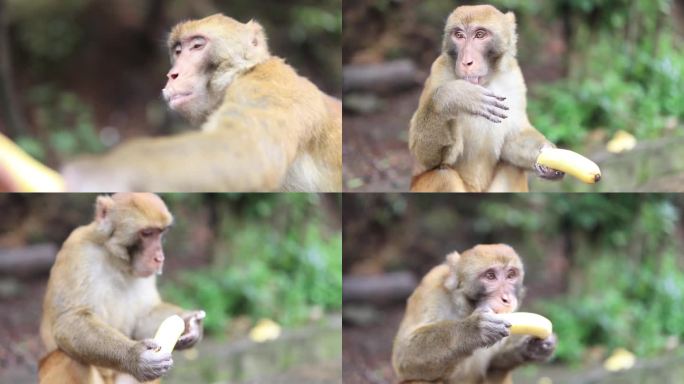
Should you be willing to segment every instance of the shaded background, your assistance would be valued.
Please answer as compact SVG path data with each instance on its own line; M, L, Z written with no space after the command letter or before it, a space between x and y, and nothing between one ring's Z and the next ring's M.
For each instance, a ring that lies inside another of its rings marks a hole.
M168 134L194 128L169 112L160 96L170 67L165 38L174 24L187 19L198 18L221 12L242 22L255 19L264 26L272 54L285 58L300 74L309 78L326 92L339 97L341 82L341 0L259 1L231 0L0 0L0 131L8 135L32 155L54 167L79 154L100 152L131 136Z
M684 191L684 145L682 121L684 117L684 54L682 50L684 33L684 0L635 1L613 0L492 0L491 4L503 11L515 11L518 28L518 58L528 85L528 110L531 122L552 142L587 155L601 165L604 176L600 184L589 187L570 177L559 183L544 182L532 177L531 189L538 191L576 190L615 191ZM455 6L485 2L441 0L348 0L343 2L344 124L344 166L345 188L350 191L407 191L410 179L412 160L408 150L408 122L417 107L422 84L439 52L444 22ZM620 130L635 136L638 145L631 151L615 155L606 151L606 144ZM365 77L358 73L359 68L366 68Z
M391 383L395 379L390 363L392 342L403 314L406 299L422 276L434 266L443 262L446 254L454 250L463 251L481 243L506 243L514 247L525 263L527 294L520 310L540 313L552 320L559 342L555 357L551 364L529 366L516 371L515 383L536 383L546 376L556 383L679 383L684 372L684 310L684 256L681 251L684 239L684 198L680 195L634 194L498 194L494 195L344 194L343 199L344 262L343 267L343 377L347 383ZM620 373L608 373L601 365L617 348L624 348L638 356L636 368Z
M174 353L174 368L164 383L208 382L272 382L339 383L341 372L341 328L339 312L341 305L341 196L332 194L165 194L161 195L175 217L175 223L165 239L166 258L164 273L158 280L163 299L187 308L200 308L206 311L205 338L194 351ZM45 353L38 333L43 298L49 270L59 247L73 229L92 220L95 194L0 194L0 382L25 383L37 381L37 360ZM283 328L283 336L272 342L257 345L246 335L259 319L271 319Z

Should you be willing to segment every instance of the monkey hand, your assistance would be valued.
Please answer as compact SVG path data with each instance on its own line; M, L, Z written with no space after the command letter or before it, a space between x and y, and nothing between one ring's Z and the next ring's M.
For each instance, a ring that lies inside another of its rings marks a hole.
M477 328L477 333L480 337L478 341L478 347L483 348L488 347L493 345L505 337L509 336L511 324L507 321L497 316L492 309L489 307L475 310L470 316Z
M558 180L562 179L565 175L565 173L539 164L535 162L534 168L538 176L545 179L550 180Z
M466 107L466 109L469 113L483 117L488 120L495 123L501 123L503 119L509 117L503 112L510 109L502 103L506 98L498 95L483 86L471 84L472 83L464 82L470 89L470 94L473 95L470 103Z
M437 112L441 114L452 115L460 111L474 115L481 116L492 122L499 123L508 116L503 113L509 109L506 105L502 103L506 98L498 95L483 86L473 84L464 80L456 80L443 85L438 88L433 95L433 101Z
M146 339L137 342L127 351L126 360L128 362L126 368L127 372L134 376L139 381L144 382L156 379L167 373L172 366L173 362L170 352L156 352L161 346L153 339Z
M545 339L537 338L539 337L530 336L524 339L521 345L522 349L521 351L524 358L529 361L543 362L549 359L555 351L557 343L557 338L555 334L552 334Z
M206 317L206 313L202 310L187 313L181 316L185 323L185 330L175 345L175 349L186 349L192 347L203 338L203 319Z

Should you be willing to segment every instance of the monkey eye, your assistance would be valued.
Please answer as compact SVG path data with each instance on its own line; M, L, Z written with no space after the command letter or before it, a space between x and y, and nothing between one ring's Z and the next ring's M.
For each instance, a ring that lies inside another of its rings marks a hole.
M174 51L174 55L176 56L180 55L181 51L182 51L182 49L180 45L176 45L173 50Z
M478 30L475 35L475 38L481 39L485 37L488 34L483 30Z
M201 49L205 46L204 45L203 43L196 42L198 43L194 43L191 47L191 50L196 50Z
M140 231L141 236L145 237L149 237L155 234L155 230L153 229L144 229Z
M459 30L455 30L453 34L455 38L459 39L463 39L465 38L465 34L461 31Z
M508 271L507 276L508 279L512 279L517 277L518 275L518 274L517 270L513 269L512 269Z
M484 275L484 277L488 280L496 280L496 275L495 271L491 270L487 270Z

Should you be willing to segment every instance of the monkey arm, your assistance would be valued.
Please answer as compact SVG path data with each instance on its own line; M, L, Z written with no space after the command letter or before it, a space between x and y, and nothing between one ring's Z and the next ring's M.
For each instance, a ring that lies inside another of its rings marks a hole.
M500 159L517 167L529 170L534 170L536 160L540 153L542 148L547 147L556 147L551 143L539 132L534 128L530 126L512 134L507 137L503 146Z
M147 314L140 316L133 332L133 339L140 340L148 338L152 338L155 334L160 324L169 316L176 315L182 316L186 311L178 306L166 302L162 302L153 308Z
M555 350L557 339L554 334L545 339L541 339L533 336L525 335L512 335L504 341L499 352L495 354L490 362L489 369L496 371L509 371L529 362L543 362L548 360L552 355Z
M88 309L81 308L69 311L57 317L54 321L54 337L58 347L74 358L88 364L111 368L122 371L126 371L126 354L136 343L117 330L101 320Z
M193 132L162 138L139 139L123 144L102 157L88 157L68 165L63 171L69 189L81 191L217 191L274 191L281 185L287 170L296 153L298 142L287 136L290 132L272 126L272 122L255 121L253 126L240 125L211 132Z
M474 350L480 347L482 343L479 330L468 318L464 320L445 320L421 326L415 329L408 334L397 338L393 354L393 361L396 369L401 375L401 379L432 380L446 377L451 369L472 354Z

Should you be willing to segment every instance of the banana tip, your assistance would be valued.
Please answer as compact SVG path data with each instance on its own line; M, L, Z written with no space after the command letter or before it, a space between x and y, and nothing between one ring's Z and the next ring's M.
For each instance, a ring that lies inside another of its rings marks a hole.
M595 174L594 177L594 182L596 183L600 181L601 179L601 174Z

